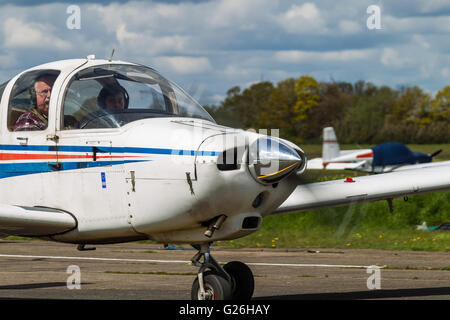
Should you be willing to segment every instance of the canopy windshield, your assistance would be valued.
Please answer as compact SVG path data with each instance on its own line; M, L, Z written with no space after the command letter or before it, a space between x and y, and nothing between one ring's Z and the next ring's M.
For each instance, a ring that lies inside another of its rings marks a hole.
M82 70L73 77L67 88L64 104L64 129L116 128L137 120L155 117L181 117L198 118L214 122L212 118L202 106L174 83L164 78L154 70L146 67L133 65L116 65L112 64L92 67Z

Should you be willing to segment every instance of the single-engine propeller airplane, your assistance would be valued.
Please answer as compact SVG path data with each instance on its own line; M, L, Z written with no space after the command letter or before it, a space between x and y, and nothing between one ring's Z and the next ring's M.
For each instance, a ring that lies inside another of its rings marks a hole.
M416 166L432 162L433 158L442 152L442 149L438 150L431 154L411 151L406 145L398 142L388 142L380 144L368 149L341 150L333 127L325 127L323 131L322 158L316 158L308 160L307 168L312 169L345 170L350 170L375 173L389 172L414 168Z
M115 243L147 239L174 244L183 243L192 245L198 252L191 260L200 269L191 290L191 299L250 299L255 286L252 271L243 263L233 260L222 267L209 253L212 241L237 239L259 230L264 216L360 202L379 200L450 189L450 161L434 166L351 179L308 184L302 184L301 176L306 170L307 158L301 148L290 142L276 137L221 126L192 98L176 85L151 68L128 62L96 59L92 54L86 58L52 62L26 70L0 86L0 129L0 234L34 237L77 245L83 251L85 245Z

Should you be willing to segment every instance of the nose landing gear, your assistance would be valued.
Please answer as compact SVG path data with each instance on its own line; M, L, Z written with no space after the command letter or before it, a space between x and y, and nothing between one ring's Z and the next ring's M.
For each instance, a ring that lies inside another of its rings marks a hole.
M230 262L223 267L210 255L210 244L193 245L193 247L199 251L191 260L195 266L199 267L198 277L194 281L191 292L191 300L224 300L235 299L246 300L251 298L254 290L254 280L252 272L248 266L241 262L237 261ZM199 261L203 258L203 262Z

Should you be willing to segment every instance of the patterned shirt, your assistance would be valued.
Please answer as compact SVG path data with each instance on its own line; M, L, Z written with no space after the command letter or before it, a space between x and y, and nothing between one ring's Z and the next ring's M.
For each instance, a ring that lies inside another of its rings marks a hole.
M24 113L20 116L13 127L13 131L26 131L43 130L47 128L48 120L41 114L39 112L35 107L32 110Z

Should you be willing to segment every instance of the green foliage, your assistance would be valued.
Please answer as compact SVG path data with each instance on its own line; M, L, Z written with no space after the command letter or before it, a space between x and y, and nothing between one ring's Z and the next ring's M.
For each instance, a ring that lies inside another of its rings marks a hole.
M229 90L225 99L219 106L205 106L219 124L247 129L280 129L280 136L296 143L317 143L321 141L322 129L327 126L334 127L341 143L364 144L371 145L388 141L396 141L406 143L448 143L450 139L450 85L437 92L434 98L417 86L402 88L395 90L386 86L379 87L367 82L359 81L353 84L345 82L319 83L311 76L303 75L297 79L291 78L281 81L275 85L266 81L253 84L243 91L240 87L234 87Z
M433 118L433 120L440 121L448 121L450 116L450 86L446 86L446 87L439 91L437 93L431 104L431 111Z
M421 124L428 124L431 119L428 116L427 111L430 107L431 102L431 98L429 94L425 93L422 89L416 86L413 86L404 90L394 104L392 114L396 119L401 120L408 122L417 123L424 122Z
M320 100L320 85L313 77L304 75L297 80L295 88L295 92L297 96L297 100L294 107L294 117L292 120L298 125L300 125L297 140L304 138L308 134L309 128L310 117L314 109L318 104Z
M306 120L312 108L316 106L320 99L319 92L320 88L320 84L312 77L308 76L302 76L297 80L295 88L295 92L297 96L297 100L295 104L294 109L296 116L294 120L300 122Z
M296 121L295 104L297 100L297 96L295 92L295 80L291 78L278 83L276 87L272 89L272 93L266 104L261 105L261 110L259 118L254 129L276 129L283 128L283 137L290 139L295 139L298 135L298 122Z
M299 248L366 248L400 250L431 250L450 251L450 231L419 231L416 227L425 221L429 227L439 225L445 222L450 222L450 191L427 194L411 196L405 202L403 198L393 199L394 212L390 213L387 201L380 201L330 208L278 215L265 217L259 230L249 236L231 241L223 241L215 244L226 247ZM353 173L344 170L333 172L321 170L310 170L305 173L304 183L343 179ZM436 145L431 145L419 151L435 150ZM306 151L314 152L315 146L308 145Z
M403 199L394 199L394 213L389 212L386 201L381 201L354 205L273 216L264 218L261 229L246 237L228 242L216 243L221 246L240 247L252 247L315 248L366 248L400 250L436 250L449 251L450 231L418 231L416 227L426 221L429 227L450 221L450 191L446 192L429 194L410 197L406 203Z
M308 125L307 130L302 132L305 141L314 141L319 142L323 128L329 126L337 127L345 109L352 104L352 98L351 93L353 89L353 85L346 83L321 83L320 100L316 106L311 111L307 119Z

